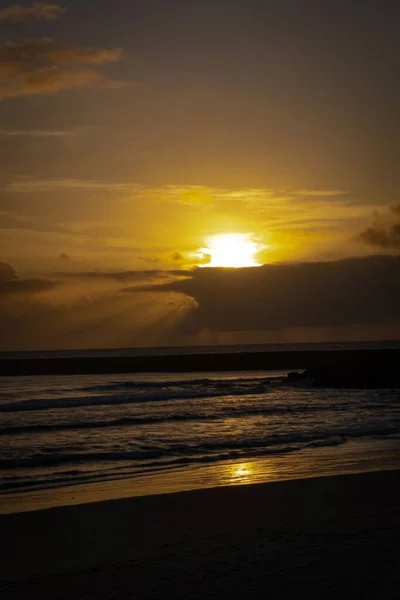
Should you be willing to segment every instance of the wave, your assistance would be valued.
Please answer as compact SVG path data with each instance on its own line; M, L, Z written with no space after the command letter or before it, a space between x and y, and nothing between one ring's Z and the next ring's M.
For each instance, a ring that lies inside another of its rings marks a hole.
M118 395L104 396L67 397L59 398L38 398L11 402L0 405L0 412L14 412L44 410L63 409L67 409L80 407L118 405L138 403L159 402L174 400L183 400L209 398L224 396L231 396L264 394L270 391L265 384L254 386L242 386L237 387L233 386L229 389L219 386L211 386L207 389L189 390L157 390L146 395L133 395L126 393Z
M165 465L165 459L174 455L179 449L167 449L155 449L144 451L134 451L99 453L80 453L44 455L39 454L23 459L0 459L0 468L5 470L28 467L54 467L66 464L78 464L133 461L163 459L155 465ZM182 454L184 449L180 447L181 456L168 461L169 465L179 465L194 464L200 462L215 462L245 456L249 457L261 454L266 455L292 452L300 449L299 447L289 446L277 448L267 447L263 444L257 445L251 444L245 445L237 444L221 444L217 446L221 452L214 455L195 455L208 450L216 449L216 445L200 449L190 448L185 448L186 457Z
M109 392L144 390L153 388L155 390L165 390L178 387L189 389L204 386L210 386L216 389L224 389L237 386L249 387L253 387L257 385L267 385L275 382L279 382L285 379L285 374L279 375L264 377L234 377L221 379L217 378L174 379L170 380L157 380L153 378L147 381L127 381L125 380L79 386L77 385L73 387L73 392L81 394L103 394ZM57 395L64 392L64 388L56 387L42 387L40 393ZM8 390L6 391L0 391L0 399L15 395Z
M17 425L0 428L0 436L24 434L25 435L48 432L91 429L104 429L122 427L133 427L137 426L179 422L202 421L212 422L229 418L246 418L250 417L313 413L317 411L328 412L341 409L343 407L315 404L299 404L292 406L281 407L273 406L238 407L224 408L220 413L207 414L196 412L184 414L163 415L155 416L124 417L116 419L89 421L82 420L78 421L50 423L38 423L30 425Z
M136 448L128 451L90 452L78 452L74 453L64 452L50 454L38 453L25 458L8 458L0 459L0 468L5 470L18 468L47 467L55 467L70 464L134 462L145 465L151 460L164 461L173 459L175 464L190 464L197 462L214 460L218 461L246 456L265 455L292 452L309 447L334 446L345 443L352 438L388 436L399 431L394 428L371 429L363 430L352 429L328 432L324 435L316 437L312 434L275 435L267 439L254 439L204 442L197 444L190 443Z
M164 389L174 387L186 387L211 386L217 388L221 388L230 387L238 385L243 386L253 386L257 384L267 384L274 381L283 379L285 377L280 377L237 378L223 379L200 378L194 379L183 379L163 381L124 381L86 386L79 389L84 392L96 392L113 391L146 388L160 388Z
M175 422L196 420L214 420L219 417L216 415L177 415L173 416L153 417L126 417L119 419L96 421L79 421L67 423L39 424L24 426L13 426L0 428L0 435L26 434L81 429L101 429L117 427L125 427L160 423L167 422Z
M224 452L218 455L200 455L187 457L183 456L156 462L151 460L143 465L137 465L119 469L115 467L99 471L85 471L84 469L72 471L64 471L59 475L53 474L49 477L28 477L24 479L3 476L0 485L0 491L4 493L11 493L24 488L30 491L46 488L72 485L91 482L130 478L133 476L137 477L169 471L189 465L210 464L242 457L255 458L261 455L270 456L279 454L283 455L297 451L300 447L289 447L271 448L267 450L263 448L256 448L246 453L235 450Z

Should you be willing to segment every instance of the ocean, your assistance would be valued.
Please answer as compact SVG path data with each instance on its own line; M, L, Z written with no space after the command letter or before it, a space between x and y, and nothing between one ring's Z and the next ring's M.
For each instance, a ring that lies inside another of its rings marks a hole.
M8 351L0 351L0 359L6 358L17 359L31 358L90 357L130 357L153 356L188 355L197 354L221 354L259 352L315 351L377 349L400 349L400 340L389 340L386 341L327 342L311 343L292 343L228 345L185 346L118 348L75 350L68 349L64 350Z
M12 495L93 483L102 484L125 481L132 495L185 489L342 473L395 468L400 466L400 390L357 390L290 387L283 383L286 372L260 372L49 376L0 378L0 500L9 502ZM234 347L231 351L243 351L243 347Z

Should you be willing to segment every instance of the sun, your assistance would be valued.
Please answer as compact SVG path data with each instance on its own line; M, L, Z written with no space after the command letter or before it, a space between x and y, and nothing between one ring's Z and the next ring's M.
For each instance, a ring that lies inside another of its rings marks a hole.
M210 267L229 267L233 268L252 267L260 266L260 264L256 259L256 255L262 248L261 244L254 241L252 234L232 233L226 233L210 236L207 240L207 247L201 248L197 255L203 261L203 266Z

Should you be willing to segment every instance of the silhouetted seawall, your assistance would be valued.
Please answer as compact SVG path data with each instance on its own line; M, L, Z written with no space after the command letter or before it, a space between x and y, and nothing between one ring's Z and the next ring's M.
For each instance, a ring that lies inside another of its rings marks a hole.
M400 349L386 349L384 350L348 350L314 351L253 352L245 353L181 355L132 357L66 357L11 359L0 359L0 376L57 375L84 374L147 373L163 372L168 373L217 371L295 370L321 368L329 368L330 372L353 369L358 372L370 369L391 370L400 370Z

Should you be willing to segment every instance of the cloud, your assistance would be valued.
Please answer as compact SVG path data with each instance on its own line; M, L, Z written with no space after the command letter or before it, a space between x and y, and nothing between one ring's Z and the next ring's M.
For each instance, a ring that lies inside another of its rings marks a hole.
M43 38L24 41L20 43L8 42L0 48L0 100L5 98L44 94L53 94L59 91L96 85L107 87L118 87L127 83L110 79L95 70L88 68L120 60L124 51L119 48L98 50L62 45L49 38Z
M393 206L391 208L392 213L397 217L400 218L400 204Z
M66 179L42 180L19 179L14 181L5 188L5 191L9 191L29 193L46 192L53 192L65 190L101 190L113 192L132 193L144 188L140 184L113 182L105 182L93 180Z
M372 246L379 247L383 249L400 249L400 224L395 224L388 229L380 225L375 225L368 228L361 233L359 237L364 242Z
M40 279L29 279L23 280L19 279L15 270L9 263L0 262L0 294L4 295L17 294L33 294L51 290L55 288L58 284L57 282Z
M31 279L21 280L17 279L15 280L0 280L0 294L8 294L6 295L15 294L37 294L52 290L59 285L57 282L41 279Z
M193 271L191 277L162 286L143 288L143 291L181 293L193 298L198 306L197 310L188 314L184 325L187 332L199 332L205 330L213 332L274 331L289 328L320 327L337 327L367 323L376 323L400 320L400 257L375 256L366 258L356 258L330 262L271 265L246 269L220 269L200 268Z
M42 233L51 233L74 234L74 231L55 224L47 225L47 224L38 222L26 217L16 216L10 213L0 213L0 230L17 230L34 231Z
M161 261L160 257L155 256L151 255L145 255L141 256L138 256L136 257L138 261L139 261L150 264L157 264L161 262Z
M165 285L189 277L191 272L184 270L140 270L136 271L106 272L86 272L70 274L66 273L61 274L65 277L70 277L76 279L101 280L108 281L113 281L125 284L131 283L135 286L128 288L122 288L124 292L136 291L138 287L145 286L154 286Z
M400 335L400 257L376 256L363 259L353 259L331 262L272 265L250 269L198 269L194 271L136 271L116 273L85 273L24 280L2 279L0 287L0 348L4 350L17 349L110 347L214 343L251 343L272 341L309 341L312 334L319 341L348 338L356 331L356 340L371 334L377 339L388 339L388 335ZM16 275L12 268L0 267L0 272Z
M183 205L192 206L199 208L203 208L208 205L237 202L245 205L250 209L255 206L259 206L262 203L278 201L298 201L298 197L301 196L315 201L328 197L338 197L347 195L349 192L342 190L313 190L282 188L252 188L235 190L224 188L215 188L204 186L193 186L170 185L160 188L148 189L146 193L154 195L160 202L176 202Z
M17 275L15 270L10 264L2 262L0 262L0 281L6 281L13 280L17 279Z
M322 198L329 197L343 196L348 194L348 191L344 190L329 190L307 189L299 189L301 190L296 190L295 194L299 196Z
M56 68L49 68L34 71L28 75L21 77L17 83L4 86L0 86L0 99L15 97L22 97L31 95L54 94L63 91L73 89L81 89L85 87L102 83L102 77L98 74L90 71L74 72L61 72Z
M5 138L66 138L72 135L74 135L76 130L15 130L8 130L0 130L0 137Z
M95 50L73 46L62 45L50 38L41 38L37 39L28 39L20 43L10 42L6 42L0 50L0 66L5 72L18 70L23 72L33 67L44 67L48 65L69 65L73 64L94 65L99 65L108 62L115 62L121 59L123 52L121 48Z
M194 301L188 297L175 293L167 293L167 298L151 293L136 293L145 282L149 285L156 285L159 276L165 284L177 278L170 272L147 272L109 273L86 273L65 275L47 279L32 279L0 282L0 332L0 349L10 350L17 349L107 347L141 345L157 345L168 339L178 323L183 320L186 313L194 308ZM130 283L129 293L124 293L126 283Z
M374 216L373 224L360 233L358 237L359 240L371 246L372 246L387 250L400 249L400 222L386 224L382 220L380 215L377 211ZM392 217L396 220L400 219L400 204L394 206L390 209Z
M298 196L308 196L311 203L320 206L318 199L330 196L343 196L348 193L343 191L280 189L268 188L231 190L223 188L215 188L204 186L192 186L168 185L157 187L153 187L133 182L110 182L104 181L64 178L66 179L32 180L28 179L16 180L8 186L7 191L15 190L27 192L51 192L66 189L104 190L136 194L146 199L151 199L161 203L174 203L201 208L207 205L219 205L237 202L250 209L262 206L274 210L291 203L298 207ZM345 206L349 206L348 200Z
M35 2L30 5L16 5L0 9L0 22L13 23L20 23L35 20L43 20L50 21L55 20L61 16L66 12L66 9L56 4L47 2Z
M121 268L128 267L140 268L146 261L149 268L153 268L148 256L158 260L163 269L200 264L198 250L205 247L207 238L218 233L252 233L265 248L258 257L260 262L271 262L305 259L333 259L355 254L366 254L369 249L354 241L354 236L362 229L365 216L372 208L345 195L327 199L313 196L299 200L296 189L254 188L229 189L225 188L172 185L159 186L143 185L133 179L37 178L19 176L5 181L2 188L6 193L24 196L23 202L30 203L29 194L35 194L39 203L49 207L52 193L59 200L51 207L57 221L62 207L58 208L62 197L73 200L73 213L64 218L73 224L74 230L85 235L87 242L82 254L100 250L109 256L108 265L116 265L116 253L125 254ZM118 212L110 205L111 213L107 213L105 223L103 204L97 204L101 196L108 203L118 202ZM139 206L142 216L139 220L132 217ZM52 255L57 255L60 250L57 246ZM81 205L85 215L82 220ZM185 228L178 226L184 221Z

